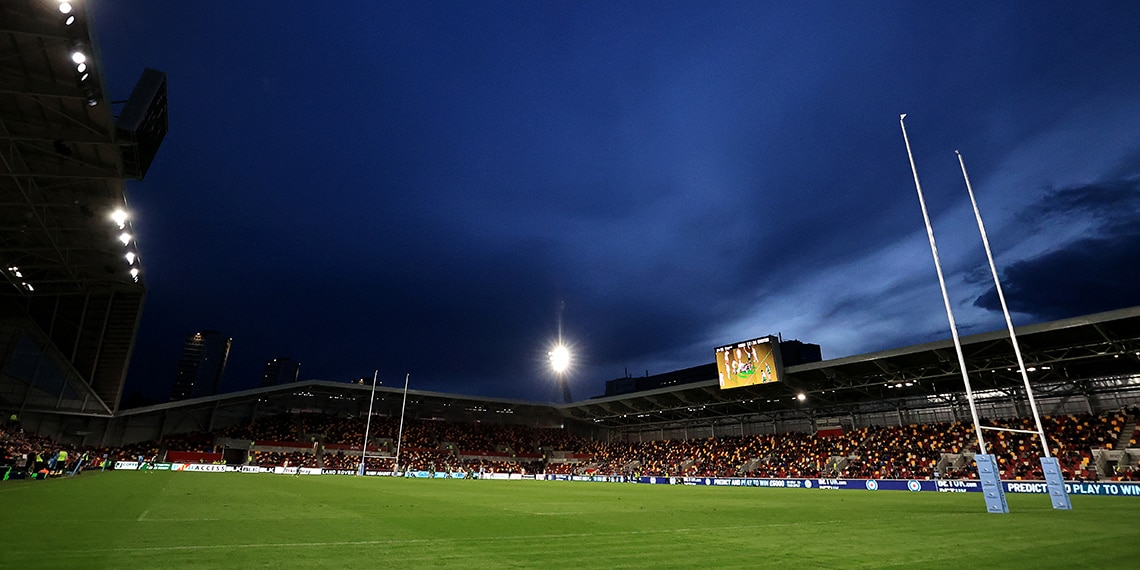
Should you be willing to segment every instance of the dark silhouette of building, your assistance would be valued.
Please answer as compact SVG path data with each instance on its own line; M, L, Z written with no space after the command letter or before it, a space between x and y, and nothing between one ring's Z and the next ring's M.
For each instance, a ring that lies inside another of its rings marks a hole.
M217 393L231 346L232 340L216 331L205 330L187 335L183 348L171 395L172 401L213 395Z
M299 376L300 362L292 361L290 357L278 357L266 362L263 373L262 382L262 387L272 386L296 382Z

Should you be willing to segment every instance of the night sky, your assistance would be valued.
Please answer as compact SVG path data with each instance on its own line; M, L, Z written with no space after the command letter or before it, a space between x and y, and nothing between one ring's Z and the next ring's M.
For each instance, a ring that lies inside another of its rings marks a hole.
M265 361L278 355L300 360L302 379L349 381L379 370L382 383L399 386L409 372L412 388L543 401L562 399L546 359L562 313L564 337L575 348L570 387L578 400L603 393L605 379L658 373L713 362L715 346L769 334L819 343L829 359L950 337L898 120L904 112L962 335L1004 328L954 150L965 158L1018 326L1140 304L1140 2L1025 2L213 2L107 0L97 3L95 27L110 98L125 99L145 66L168 73L171 128L145 181L127 185L148 293L126 390L166 400L185 334L207 328L234 338L223 391L256 387Z

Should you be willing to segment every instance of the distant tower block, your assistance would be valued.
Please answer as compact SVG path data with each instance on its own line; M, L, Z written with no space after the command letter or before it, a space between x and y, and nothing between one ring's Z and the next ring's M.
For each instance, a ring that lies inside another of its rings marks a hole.
M265 363L261 385L264 387L273 386L297 382L299 377L300 362L294 361L289 357L278 357L270 360Z
M217 331L205 330L187 335L183 348L171 395L172 401L213 395L217 393L231 347L232 339L222 335Z

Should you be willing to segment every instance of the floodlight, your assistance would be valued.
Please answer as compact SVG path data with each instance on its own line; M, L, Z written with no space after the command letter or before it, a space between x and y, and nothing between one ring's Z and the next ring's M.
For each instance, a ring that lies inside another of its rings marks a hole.
M563 345L557 345L550 353L550 358L552 367L555 372L560 374L566 371L570 362L570 354L568 349Z
M806 396L804 393L801 393L797 394L796 399L801 402L805 401L806 400Z
M78 64L86 62L86 55L79 51L76 51L72 53L71 57L74 63Z
M70 3L65 1L59 4L59 11L64 14L68 14L72 11L72 7Z
M139 273L139 269L134 267L133 266L130 270L130 274L133 279L137 281Z
M86 72L88 66L84 63L79 63L76 68L77 72L82 73Z
M137 255L133 252L127 252L125 255L125 259L127 260L129 265L133 265L135 261Z
M88 79L89 75L88 73L83 73L80 78L80 81L85 81Z
M129 244L132 238L132 237L129 233L123 232L124 233L120 234L118 239L125 245Z
M75 15L69 15L65 20L65 25L68 26L72 25L76 20L76 19Z
M125 226L125 222L128 218L128 214L124 210L120 209L116 209L110 216L113 222L114 221L122 230Z

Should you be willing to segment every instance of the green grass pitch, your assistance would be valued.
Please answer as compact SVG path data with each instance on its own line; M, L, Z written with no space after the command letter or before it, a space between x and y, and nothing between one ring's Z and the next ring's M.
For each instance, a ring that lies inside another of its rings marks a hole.
M1008 495L1011 514L989 515L979 494L840 491L528 481L413 480L375 477L149 472L99 472L49 481L11 481L0 486L0 568L221 568L547 568L1132 568L1140 564L1140 500L1133 497L1072 497L1073 511L1053 511L1045 495Z

